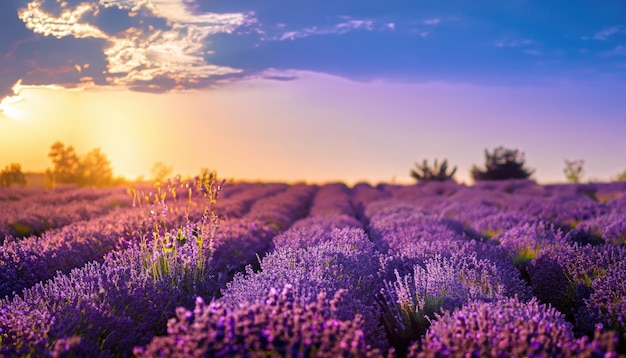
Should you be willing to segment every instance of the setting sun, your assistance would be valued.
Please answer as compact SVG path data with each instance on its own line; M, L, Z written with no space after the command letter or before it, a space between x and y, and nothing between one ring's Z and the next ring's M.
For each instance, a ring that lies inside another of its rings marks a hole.
M16 119L22 118L26 113L16 105L24 100L21 96L11 96L5 98L0 101L0 117L3 116Z

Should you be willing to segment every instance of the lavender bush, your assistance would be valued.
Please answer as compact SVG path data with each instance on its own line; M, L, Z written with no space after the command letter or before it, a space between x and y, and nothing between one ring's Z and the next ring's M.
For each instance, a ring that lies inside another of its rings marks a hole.
M396 270L396 279L392 281L385 281L385 287L381 292L378 300L382 307L385 327L390 341L400 352L404 351L411 341L419 339L425 332L434 313L457 308L469 301L478 300L485 302L493 301L506 297L511 297L518 292L508 290L504 282L512 279L505 276L494 263L486 259L478 259L475 253L470 254L457 252L447 257L437 256L414 266L412 274L401 276Z
M377 352L371 349L367 344L361 327L363 320L359 315L350 320L340 320L336 318L337 308L345 295L345 290L338 290L330 301L324 293L319 293L313 302L299 298L290 285L285 285L280 292L273 288L258 302L230 306L220 302L212 302L207 305L198 297L194 311L178 308L175 317L168 322L168 336L155 338L146 348L139 347L134 350L137 357L203 356L212 357L230 357L235 356L258 357L355 357L376 356Z
M366 319L365 330L369 337L381 336L378 321L379 312L375 304L374 295L382 286L382 282L378 279L379 263L373 244L369 241L362 229L345 228L343 229L333 229L330 234L330 240L317 245L304 248L298 247L290 247L280 248L264 257L260 263L260 271L254 272L249 266L246 270L246 274L237 274L232 281L228 283L223 291L222 301L231 304L246 302L255 302L263 298L271 288L278 288L287 284L291 284L296 295L305 301L313 300L320 293L332 295L340 289L348 289L347 296L338 313L338 317L349 320L358 313ZM384 345L384 341L371 343Z
M493 302L473 301L467 303L463 307L436 317L422 341L420 350L416 344L412 346L409 356L427 357L432 356L451 357L482 356L501 357L510 356L547 357L564 356L566 351L563 347L575 344L575 338L571 330L571 324L565 321L561 314L553 308L540 304L535 300L528 302L521 302L514 297Z

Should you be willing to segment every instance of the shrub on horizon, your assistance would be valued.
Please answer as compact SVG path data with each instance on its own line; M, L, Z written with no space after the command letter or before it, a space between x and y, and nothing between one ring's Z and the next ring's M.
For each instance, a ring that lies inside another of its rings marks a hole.
M433 167L429 167L427 160L424 160L422 164L415 163L416 168L411 170L410 174L413 178L419 182L440 181L442 182L452 180L450 181L454 181L453 177L457 169L456 165L449 174L448 171L448 166L447 159L442 162L439 166L436 158Z
M575 160L573 161L565 160L565 167L563 171L566 178L569 182L574 183L578 183L582 177L584 161L582 160Z
M525 168L524 154L515 149L514 150L505 148L503 146L496 148L491 154L485 149L485 170L480 170L478 167L474 166L471 172L472 176L475 181L492 180L523 179L527 179L533 174L534 169Z

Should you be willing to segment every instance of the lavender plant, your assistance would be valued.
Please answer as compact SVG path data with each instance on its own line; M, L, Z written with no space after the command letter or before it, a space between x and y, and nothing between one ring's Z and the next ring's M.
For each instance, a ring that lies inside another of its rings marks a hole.
M346 293L343 289L337 291L329 301L326 294L320 292L313 301L301 299L290 285L285 285L281 291L272 288L261 301L231 306L214 301L207 305L198 297L194 311L178 308L175 317L168 322L168 336L154 338L145 348L139 346L134 352L137 357L161 357L184 356L230 357L235 356L258 357L362 357L380 355L367 345L362 329L363 319L358 315L348 321L335 318L337 310Z
M385 288L380 291L378 301L383 309L383 320L390 342L400 352L404 352L411 341L419 339L426 331L434 313L457 308L470 300L492 301L515 294L508 291L504 283L508 278L503 276L496 265L485 259L479 260L475 254L454 253L448 257L437 255L433 258L426 260L420 265L414 265L412 274L401 277L397 270L395 281L385 281Z
M24 290L23 298L16 296L12 300L6 299L0 302L0 339L3 343L2 354L11 355L46 355L54 348L57 352L64 347L92 356L115 356L128 354L133 344L151 339L158 327L163 327L168 314L172 313L175 306L181 303L185 304L196 295L216 295L217 287L207 271L207 262L212 254L211 241L215 233L216 219L207 206L203 220L197 223L188 222L186 226L174 231L168 231L167 222L155 220L152 235L152 245L143 244L107 255L102 264L95 262L74 270L67 276L60 273L45 285L41 283L28 290ZM216 201L222 185L213 175L205 182L196 182L197 189L205 194L211 203ZM163 194L156 196L150 210L153 215L165 216L169 210ZM131 334L124 332L131 324L135 328ZM34 312L26 317L21 317L22 312ZM65 340L66 344L57 344L59 340Z
M276 233L286 229L296 220L306 216L313 198L318 188L317 186L301 184L297 184L289 187L286 191L279 193L272 197L265 198L257 201L251 207L250 212L246 215L248 218L264 220L268 224L276 227Z
M393 251L399 251L406 247L423 240L436 240L440 237L448 237L455 236L460 239L464 238L465 228L461 223L421 210L413 205L392 200L382 200L369 205L364 213L369 219L369 232L372 240L382 252Z
M616 330L622 338L622 349L626 348L626 317L626 261L622 260L613 263L607 270L605 274L600 276L593 281L592 285L593 292L585 302L592 318L597 322L602 323L604 327L611 329Z
M521 302L515 297L492 302L472 301L453 312L446 312L436 317L420 345L414 344L411 348L409 357L430 357L434 356L449 357L483 356L502 357L508 356L547 357L564 356L565 351L564 346L575 345L575 338L571 330L571 324L565 321L561 314L553 308L539 304L535 299L528 302Z
M311 301L320 293L331 295L343 288L348 290L346 299L337 313L340 319L352 319L358 312L366 319L365 331L369 338L379 336L378 317L379 313L375 306L374 295L382 286L378 278L378 258L373 246L362 229L345 228L331 230L329 241L305 248L295 247L286 247L280 248L264 257L260 263L260 271L254 272L249 266L244 274L237 274L232 281L228 283L223 291L222 301L229 304L236 304L246 302L256 302L262 299L272 287L276 288L288 284L293 285L294 293L304 301ZM384 342L371 342L375 344L384 345Z
M275 248L284 248L288 247L295 248L305 248L309 246L314 246L324 242L332 241L332 230L344 228L357 228L361 227L361 223L352 217L344 215L321 215L319 216L310 216L304 219L298 221L287 230L276 236L273 240Z
M373 187L366 183L357 183L352 189L350 194L350 198L352 206L356 212L357 218L367 224L367 219L365 215L365 210L366 206L373 202L377 200L388 198L390 197L390 194L378 189Z
M311 216L330 215L344 215L354 217L356 214L350 202L350 191L346 185L342 183L334 183L330 184L327 184L320 187L312 203L309 215Z
M519 268L524 270L531 260L537 257L538 251L543 247L556 243L562 243L567 240L565 234L560 230L555 227L552 223L540 220L536 220L531 222L525 222L502 233L495 236L493 239L500 243L505 250L512 256L514 264Z
M606 214L596 216L580 222L575 228L586 233L604 242L616 244L622 244L626 243L626 213L621 213L617 211L612 211Z

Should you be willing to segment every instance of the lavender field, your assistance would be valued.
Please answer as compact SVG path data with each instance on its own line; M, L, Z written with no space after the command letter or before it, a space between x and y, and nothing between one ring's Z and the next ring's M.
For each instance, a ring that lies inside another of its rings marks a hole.
M471 187L450 182L428 182L412 185L328 183L323 185L237 182L227 184L212 177L190 180L173 179L161 187L92 189L61 186L53 190L0 187L0 357L276 357L483 357L609 357L626 356L626 182L544 185L528 180L482 181Z

